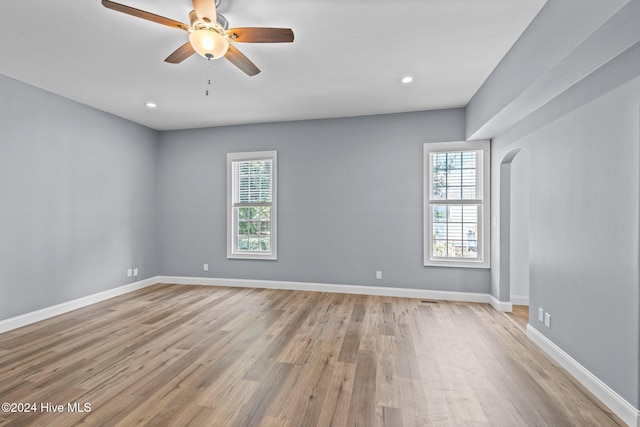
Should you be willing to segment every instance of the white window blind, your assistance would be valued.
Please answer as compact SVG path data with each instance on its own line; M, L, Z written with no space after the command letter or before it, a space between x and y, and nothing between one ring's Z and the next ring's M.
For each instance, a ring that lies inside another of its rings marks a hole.
M242 205L272 203L272 167L273 161L270 159L263 160L257 160L237 161L233 162L234 196L234 204L244 204Z

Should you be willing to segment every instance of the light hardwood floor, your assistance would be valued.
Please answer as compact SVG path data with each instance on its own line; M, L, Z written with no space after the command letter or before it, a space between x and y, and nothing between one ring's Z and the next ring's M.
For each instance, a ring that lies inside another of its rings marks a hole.
M512 321L524 331L526 331L526 327L528 323L529 315L529 307L520 305L512 305L512 312L508 313L505 313Z
M156 285L0 335L0 402L36 403L37 413L0 413L0 426L142 425L159 426L385 426L613 426L623 424L531 343L507 317L485 304L430 302L412 299L307 292L176 285ZM91 412L69 412L67 403L90 404ZM64 405L64 413L43 412L41 404Z

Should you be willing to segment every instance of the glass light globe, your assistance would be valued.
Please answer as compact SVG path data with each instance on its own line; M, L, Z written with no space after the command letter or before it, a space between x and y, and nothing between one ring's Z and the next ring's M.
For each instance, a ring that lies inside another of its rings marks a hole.
M217 59L223 57L228 50L229 44L225 37L224 37L214 30L205 29L193 30L189 35L190 42L195 51L200 55L208 59Z

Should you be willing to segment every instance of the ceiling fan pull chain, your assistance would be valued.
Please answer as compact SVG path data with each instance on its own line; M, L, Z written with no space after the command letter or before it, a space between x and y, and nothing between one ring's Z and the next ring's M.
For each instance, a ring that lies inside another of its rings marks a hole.
M205 95L208 96L209 96L209 87L211 86L210 69L211 65L211 60L207 60L206 71L206 79L205 83L206 83L205 91Z

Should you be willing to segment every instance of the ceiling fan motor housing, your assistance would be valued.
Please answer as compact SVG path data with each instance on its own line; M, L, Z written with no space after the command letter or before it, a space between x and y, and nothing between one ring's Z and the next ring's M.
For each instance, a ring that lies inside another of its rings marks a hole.
M209 23L205 23L199 19L194 9L189 14L190 23L193 28L202 27L209 27L217 24L221 29L226 31L229 27L229 23L226 17L220 13L216 11L216 18L217 22L213 24Z

